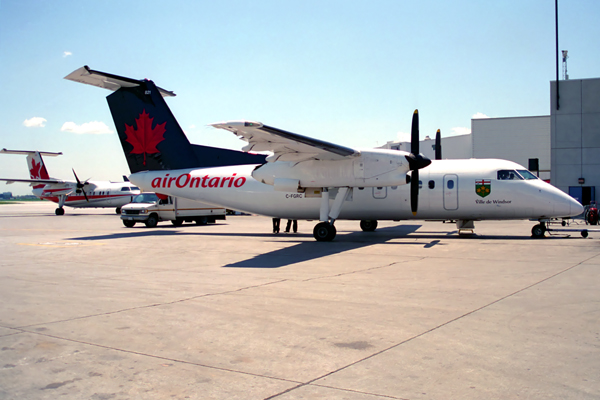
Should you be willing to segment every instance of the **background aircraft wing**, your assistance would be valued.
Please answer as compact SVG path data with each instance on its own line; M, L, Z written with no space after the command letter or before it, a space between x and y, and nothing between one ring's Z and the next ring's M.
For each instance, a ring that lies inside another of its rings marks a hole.
M269 162L278 161L289 161L296 162L314 159L315 160L337 160L360 154L358 150L323 141L300 135L265 125L256 122L242 121L232 121L210 124L214 127L227 130L235 134L248 143L242 150L246 152L255 151L253 152L268 151L275 153L265 159Z

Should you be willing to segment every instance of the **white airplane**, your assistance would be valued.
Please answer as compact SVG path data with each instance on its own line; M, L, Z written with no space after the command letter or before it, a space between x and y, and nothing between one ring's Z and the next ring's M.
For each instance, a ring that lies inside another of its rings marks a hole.
M81 182L73 170L76 181L69 181L50 178L41 155L54 156L62 155L62 153L20 150L9 150L5 148L0 150L0 154L12 154L27 155L27 164L30 174L30 179L14 179L0 178L1 181L5 181L9 184L16 182L28 182L32 186L34 195L41 199L58 203L58 207L55 211L55 215L64 215L64 205L78 208L99 207L116 207L116 212L120 215L120 207L131 202L133 197L140 193L139 188L127 181L123 182L87 181Z
M522 166L510 161L494 159L430 160L419 154L418 113L413 114L411 152L379 149L354 149L306 137L251 121L235 121L215 123L214 127L232 132L248 143L243 152L268 151L273 153L264 160L246 160L243 156L258 156L190 144L162 97L175 94L157 87L151 80L136 80L92 70L85 66L68 75L66 79L114 90L107 100L131 171L130 180L145 190L202 201L228 208L267 216L291 219L320 220L312 230L316 241L332 241L336 234L335 221L339 219L359 220L362 231L375 231L378 220L407 220L416 219L456 221L459 231L474 228L474 221L487 220L529 219L540 221L531 229L534 237L544 237L547 221L553 218L576 216L582 213L583 207L575 199L538 178ZM222 152L219 159L206 159L217 150Z

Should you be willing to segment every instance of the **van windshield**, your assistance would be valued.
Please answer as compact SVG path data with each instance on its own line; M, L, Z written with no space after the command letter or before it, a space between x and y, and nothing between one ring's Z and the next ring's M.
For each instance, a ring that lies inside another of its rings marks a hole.
M138 195L134 198L132 202L135 203L155 203L158 201L158 197L153 193L143 193L139 195Z

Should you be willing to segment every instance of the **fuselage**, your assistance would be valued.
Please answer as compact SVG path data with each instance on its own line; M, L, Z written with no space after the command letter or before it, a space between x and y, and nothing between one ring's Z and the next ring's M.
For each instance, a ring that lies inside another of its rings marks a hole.
M504 179L505 172L526 171L521 165L505 160L483 159L439 160L420 170L419 209L415 217L410 210L410 185L386 186L355 186L341 208L340 219L361 220L394 220L417 219L447 220L522 219L541 219L579 215L583 210L582 206L574 199L558 189L526 172L513 174L516 179ZM275 190L274 186L257 181L251 175L257 164L226 167L139 172L131 175L129 180L144 190L197 200L232 209L274 217L297 219L319 219L321 200L320 188L308 188L302 193ZM330 202L334 201L337 189L330 189Z
M41 199L51 201L56 203L60 203L60 196L65 195L64 205L77 208L98 207L118 207L130 203L134 197L140 193L140 189L129 182L116 182L94 181L85 185L84 189L87 196L87 201L82 191L77 191L76 182L55 183L40 185L33 189L33 193Z

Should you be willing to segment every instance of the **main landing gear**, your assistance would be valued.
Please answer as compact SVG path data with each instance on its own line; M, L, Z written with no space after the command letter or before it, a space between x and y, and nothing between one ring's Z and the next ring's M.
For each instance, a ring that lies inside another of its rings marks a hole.
M316 225L313 230L313 236L318 241L331 241L335 238L337 231L334 225L335 221L339 215L343 204L348 197L352 195L352 188L344 187L339 187L338 191L332 206L329 205L329 188L323 188L322 192L320 212L320 220L321 222Z
M320 222L314 227L313 232L314 236L317 241L331 241L335 238L337 231L333 223L325 222Z
M63 194L58 196L58 207L55 211L55 215L60 216L64 215L65 212L63 207L66 200L67 196Z

